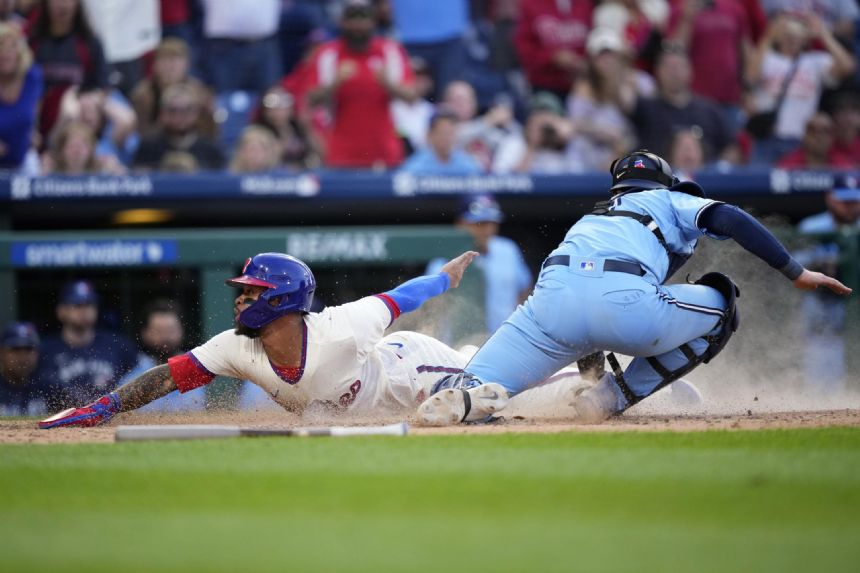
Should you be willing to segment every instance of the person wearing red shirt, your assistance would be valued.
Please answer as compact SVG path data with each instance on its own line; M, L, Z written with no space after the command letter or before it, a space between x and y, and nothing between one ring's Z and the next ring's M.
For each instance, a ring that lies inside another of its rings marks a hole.
M849 157L856 166L860 166L860 95L852 91L841 93L835 100L832 111L834 126L834 140L833 149Z
M591 26L593 6L593 0L530 0L521 4L514 40L521 64L534 91L550 91L564 101L575 79L586 71L587 65L585 54L586 39Z
M308 93L308 99L312 106L327 102L332 111L332 124L328 136L325 166L339 168L390 168L399 165L403 159L402 143L396 132L389 105L394 98L401 98L411 102L415 98L414 79L405 50L400 44L392 40L373 36L375 24L371 7L366 0L347 0L340 21L341 37L322 45L314 54L309 71L311 88Z
M833 120L826 114L822 112L816 112L807 123L800 147L782 156L777 163L777 167L788 169L851 169L857 166L850 158L834 148L834 129Z
M739 0L673 0L667 38L687 48L694 69L692 87L695 94L714 100L724 106L739 106L741 102L743 64L753 51L752 32L748 14Z

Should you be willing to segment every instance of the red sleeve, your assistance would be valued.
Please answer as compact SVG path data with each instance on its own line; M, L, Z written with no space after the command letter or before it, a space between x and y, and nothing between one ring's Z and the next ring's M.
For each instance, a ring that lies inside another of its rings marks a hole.
M395 300L390 296L384 293L382 294L373 295L375 296L383 301L388 308L391 315L391 324L400 316L401 312L399 306Z
M215 378L215 374L208 371L197 359L190 351L182 355L170 358L168 361L171 376L177 388L182 394L199 387L204 386L209 383Z

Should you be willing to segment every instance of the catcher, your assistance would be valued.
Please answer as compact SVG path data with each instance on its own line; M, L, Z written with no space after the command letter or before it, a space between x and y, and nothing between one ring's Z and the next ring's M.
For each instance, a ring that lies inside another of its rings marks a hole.
M701 187L693 182L678 182L665 159L641 150L613 162L610 197L572 227L560 245L545 260L534 291L468 363L464 372L442 376L419 411L419 418L426 424L443 425L470 419L472 405L480 401L484 410L493 399L502 402L536 385L563 366L606 349L635 357L624 371L611 353L607 357L613 372L606 372L594 387L578 386L570 401L579 422L597 422L621 412L715 357L725 346L740 322L735 302L740 290L728 276L711 271L691 284L664 284L693 254L699 238L732 239L778 271L802 291L824 287L842 296L852 291L834 278L801 267L766 228L740 208L707 199Z
M424 399L440 374L461 371L469 357L430 337L418 333L403 331L384 336L385 329L402 313L413 311L428 299L458 286L467 267L479 253L468 251L445 264L438 274L415 278L390 291L312 314L310 310L317 282L308 266L294 257L278 253L262 253L248 259L241 275L226 282L243 290L235 300L235 329L220 333L196 348L149 370L123 386L85 406L66 410L38 423L42 429L70 426L86 427L103 424L118 413L133 410L176 390L184 393L207 384L219 375L249 380L266 390L272 399L290 411L300 412L312 404L328 406L335 410L366 412L411 410ZM472 407L475 418L483 418L495 411L476 404Z

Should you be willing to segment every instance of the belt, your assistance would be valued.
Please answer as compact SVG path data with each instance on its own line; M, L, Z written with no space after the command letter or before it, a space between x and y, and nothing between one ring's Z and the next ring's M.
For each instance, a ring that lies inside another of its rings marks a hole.
M603 270L606 272L619 272L639 276L643 276L647 273L639 264L631 262L609 259L604 260ZM570 262L570 255L556 255L546 259L542 266L545 267L556 265L569 266Z

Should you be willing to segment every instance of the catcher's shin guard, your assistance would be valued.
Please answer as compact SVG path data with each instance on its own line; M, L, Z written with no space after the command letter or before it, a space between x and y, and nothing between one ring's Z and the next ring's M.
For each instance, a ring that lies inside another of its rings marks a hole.
M721 273L713 272L704 275L694 283L711 287L722 294L727 303L725 313L719 324L720 330L715 334L704 337L709 344L702 362L707 363L723 349L732 335L738 328L740 319L736 301L740 296L739 288L729 277Z

